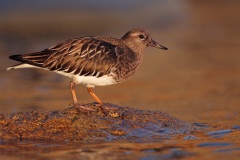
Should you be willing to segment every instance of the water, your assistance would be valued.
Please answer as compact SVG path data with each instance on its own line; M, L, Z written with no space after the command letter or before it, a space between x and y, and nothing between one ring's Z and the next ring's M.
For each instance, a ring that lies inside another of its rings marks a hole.
M141 159L145 160L160 159L175 159L179 158L190 159L194 158L203 159L237 159L239 155L240 146L236 143L239 142L239 132L238 135L234 135L234 134L226 136L220 139L209 137L202 134L198 134L196 139L186 140L184 136L181 135L173 136L170 138L161 139L159 138L148 140L139 140L133 139L132 141L128 141L120 140L122 141L100 142L90 142L86 143L74 142L65 142L61 143L53 142L24 142L2 143L1 146L1 158L15 158L17 155L19 159L31 158L36 159L83 159Z
M63 40L73 37L88 35L107 35L120 38L129 28L138 27L146 28L153 36L155 40L169 48L166 52L155 49L147 49L143 64L135 75L124 83L111 86L99 87L95 89L97 95L105 102L109 102L124 106L128 106L141 109L158 110L166 112L173 116L197 125L201 132L187 135L174 135L170 138L160 139L140 142L136 140L129 142L98 142L94 143L66 142L56 144L51 142L29 142L1 143L1 158L8 159L25 158L29 157L55 159L79 158L86 159L124 159L128 158L137 159L168 159L181 158L190 159L194 158L203 159L237 159L239 155L239 143L240 101L239 97L240 93L240 62L239 25L238 10L239 2L235 1L228 2L220 1L203 2L183 1L155 1L147 5L142 1L136 7L123 9L119 7L115 10L107 9L111 6L106 5L106 9L94 9L95 6L75 8L60 6L51 10L47 7L44 11L34 10L34 5L25 9L15 6L11 11L10 7L0 15L0 92L0 105L2 114L24 111L38 110L43 111L67 108L71 100L69 85L70 79L55 74L37 70L19 70L6 72L5 68L17 63L10 61L7 57L12 54L24 53L41 50ZM88 94L85 87L77 85L78 100L85 103L94 101ZM39 4L40 9L45 5Z

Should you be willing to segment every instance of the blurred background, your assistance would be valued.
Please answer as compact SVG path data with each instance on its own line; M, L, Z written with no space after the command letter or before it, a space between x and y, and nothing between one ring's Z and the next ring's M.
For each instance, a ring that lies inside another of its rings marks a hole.
M109 36L121 38L130 28L142 28L147 30L157 42L170 49L166 51L150 48L145 51L144 62L135 75L125 82L115 85L95 88L95 93L105 102L142 109L158 110L166 112L176 117L192 122L199 122L232 123L240 120L240 29L239 10L240 0L214 0L210 1L190 0L153 0L149 1L141 0L123 0L119 1L105 0L92 1L84 0L80 1L76 0L67 1L61 0L36 1L28 0L8 1L0 0L0 104L1 114L37 110L43 111L64 109L68 107L71 100L69 85L70 79L54 73L35 69L22 69L7 72L5 68L18 63L8 59L9 55L39 51L70 38L95 35L100 36ZM94 102L83 85L76 85L79 102L85 103Z

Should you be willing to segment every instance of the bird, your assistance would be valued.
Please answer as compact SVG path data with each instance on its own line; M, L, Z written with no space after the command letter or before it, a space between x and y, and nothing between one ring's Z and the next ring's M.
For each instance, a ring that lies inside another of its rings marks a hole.
M154 47L160 49L167 50L169 49L155 41L147 31L137 28L135 28L130 30L119 39L110 37L98 36L88 36L77 38L72 38L57 44L41 51L23 54L12 55L8 58L20 62L19 64L7 68L8 71L15 69L26 68L36 68L48 70L68 77L72 79L70 83L70 89L74 106L79 104L76 96L75 87L76 84L82 84L88 88L86 89L100 107L103 103L96 95L93 90L95 86L105 86L123 82L135 73L135 72L139 67L143 60L143 56L144 50L148 47Z

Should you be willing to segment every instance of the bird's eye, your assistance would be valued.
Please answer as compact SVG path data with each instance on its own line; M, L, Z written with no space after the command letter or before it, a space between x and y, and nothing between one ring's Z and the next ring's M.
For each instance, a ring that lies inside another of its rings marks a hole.
M139 35L139 38L143 40L144 39L144 35Z

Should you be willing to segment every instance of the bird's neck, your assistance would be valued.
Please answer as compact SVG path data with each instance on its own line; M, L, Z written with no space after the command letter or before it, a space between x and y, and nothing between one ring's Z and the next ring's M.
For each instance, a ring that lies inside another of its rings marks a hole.
M131 41L128 41L126 40L122 42L124 43L124 44L135 53L138 55L136 56L142 56L144 51L146 47L147 46L139 45Z

